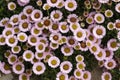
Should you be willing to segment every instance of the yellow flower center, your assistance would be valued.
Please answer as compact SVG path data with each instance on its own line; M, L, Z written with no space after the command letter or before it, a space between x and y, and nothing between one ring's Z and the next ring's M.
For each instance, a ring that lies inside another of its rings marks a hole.
M66 70L70 69L69 68L69 66L70 65L67 64L63 65L63 69Z
M36 68L37 71L41 71L42 70L42 66L38 65Z
M56 60L52 60L51 63L52 65L56 65L57 63L57 61Z
M69 8L73 8L74 6L75 5L71 2L69 2L68 5Z
M98 35L102 35L103 31L101 29L97 29L96 32Z
M21 71L22 70L22 66L19 64L17 65L15 66L17 67L15 67L17 71Z

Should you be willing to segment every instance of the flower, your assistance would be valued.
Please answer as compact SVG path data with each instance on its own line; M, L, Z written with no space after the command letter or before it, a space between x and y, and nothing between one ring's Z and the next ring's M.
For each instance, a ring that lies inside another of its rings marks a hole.
M110 39L107 43L107 48L112 51L115 51L119 48L117 44L118 44L116 39Z
M17 39L21 42L26 42L28 38L27 34L23 32L21 32L17 34Z
M82 79L85 80L91 80L91 73L88 71L83 71L83 74Z
M42 6L43 3L42 0L37 0L36 3L38 6Z
M90 16L91 17L87 17L86 20L87 23L90 24L94 23L94 18Z
M8 9L12 11L16 9L16 4L13 2L9 2L7 6L8 6Z
M14 34L14 33L13 29L7 28L5 29L4 29L2 33L3 37L7 37L11 35L12 37Z
M30 24L26 19L25 21L21 21L19 24L19 27L20 31L26 32L30 30L31 26L31 22Z
M41 10L35 9L34 9L31 14L31 19L35 21L40 21L43 16L43 14Z
M23 55L23 59L26 61L32 61L34 57L34 53L30 50L25 50L27 51L24 51Z
M83 71L79 69L75 69L74 72L74 76L78 79L82 79L83 73Z
M57 6L55 7L60 8L64 7L64 0L59 0L59 2Z
M42 24L43 22L44 28L48 28L47 29L51 26L52 26L52 21L53 20L49 19L49 17L43 17Z
M24 72L25 68L24 64L20 62L16 62L18 63L15 63L12 67L13 72L17 74L20 74Z
M76 65L77 69L84 70L85 70L86 65L85 64L84 62L78 62Z
M58 43L58 42L61 38L61 34L59 33L51 33L49 39L50 41L54 43Z
M120 13L120 3L116 4L115 8L116 12Z
M36 51L40 52L41 53L45 51L45 47L44 43L40 42L36 44L38 45L35 46Z
M33 72L37 75L40 75L44 73L46 69L45 65L41 62L36 62L38 63L34 63L32 68Z
M25 15L30 16L34 9L34 7L30 5L29 5L25 7L24 6L23 12Z
M20 22L21 21L23 21L28 19L28 16L23 12L22 11L19 15Z
M19 80L29 80L29 76L25 73L23 73L19 75Z
M75 31L79 30L80 26L80 24L78 23L71 23L69 27L72 32L77 32Z
M52 48L54 50L59 48L59 44L50 42L50 48Z
M11 47L16 46L18 44L18 40L17 40L16 36L9 35L6 39L6 44Z
M0 35L0 45L5 45L6 43L6 38L2 35Z
M115 60L111 59L106 61L105 61L104 65L106 69L107 68L109 70L114 69L116 67L117 63L116 64Z
M73 53L73 48L69 47L66 45L65 45L61 47L61 50L64 56L71 56Z
M21 0L17 0L17 2L20 6L24 6L28 4L30 1L31 0L25 0L27 1Z
M69 11L73 11L76 10L77 6L77 2L74 0L69 0L65 1L64 5L65 3L65 9Z
M10 23L13 25L18 25L19 21L19 15L17 14L13 14L15 15L12 15L10 19Z
M117 19L114 24L115 25L115 29L118 30L120 30L120 20L118 19Z
M40 36L42 33L43 32L36 27L32 27L31 30L31 35L36 36Z
M43 53L35 52L35 58L39 60L42 60L45 56Z
M98 44L92 44L89 48L90 52L94 54L98 53L100 50L100 48Z
M47 3L45 3L43 6L43 10L48 10L52 7Z
M112 75L108 72L103 72L101 76L101 79L104 80L112 80Z
M85 40L86 36L86 33L84 29L80 28L74 32L74 37L77 41L81 41Z
M56 76L57 76L56 79L57 80L68 80L68 74L60 72L58 72Z
M59 58L55 56L51 56L48 60L48 65L53 68L57 68L60 64L60 59Z
M38 37L31 35L29 35L28 38L28 44L30 44L32 46L36 46L38 43L38 39L39 41Z
M11 72L10 65L4 62L2 63L1 64L1 69L0 69L2 73L6 74L10 74Z
M59 22L53 22L52 26L49 27L49 31L53 33L55 33L59 32Z
M4 26L8 23L9 19L10 18L5 17L7 18L4 18L0 20L0 26L3 27Z
M75 14L69 14L67 17L67 22L70 23L77 23L79 20L77 15Z
M115 28L115 24L112 22L108 22L107 27L108 30L113 30Z
M77 43L77 42L74 37L75 36L69 36L67 39L66 45L70 47L74 47Z
M97 25L97 26L93 28L93 35L97 38L99 39L104 37L106 35L106 31L105 27L101 25Z
M81 62L83 62L84 58L82 55L77 55L75 58L78 63Z
M59 31L62 33L66 33L70 30L69 29L67 22L60 22L59 25Z
M14 65L17 61L17 55L11 54L8 58L8 60L9 64Z
M112 59L114 54L113 51L112 51L107 48L103 49L105 50L105 55L106 53L105 60L109 60Z
M47 0L47 4L51 6L51 7L55 7L59 4L59 0Z
M17 52L18 54L21 50L21 47L19 46L15 46L11 48L11 51L16 54Z
M99 24L100 24L104 22L105 20L105 18L103 14L101 13L97 13L96 15L95 13L94 20Z
M54 21L60 21L61 20L63 16L62 17L63 13L59 10L53 10L50 14L51 19Z
M70 73L72 69L73 66L71 62L69 61L63 61L60 65L60 71L64 73Z
M76 76L71 76L70 75L69 80L78 80L74 77Z
M109 18L112 17L113 17L113 13L111 9L110 11L109 9L105 11L105 16Z

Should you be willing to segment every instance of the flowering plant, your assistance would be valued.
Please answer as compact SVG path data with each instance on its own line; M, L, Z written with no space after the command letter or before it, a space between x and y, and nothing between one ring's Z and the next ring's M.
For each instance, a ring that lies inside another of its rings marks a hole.
M0 71L5 74L9 74L12 73L18 75L18 80L30 80L34 76L38 76L39 79L44 80L92 80L92 76L91 72L97 65L101 69L103 73L101 75L101 80L120 80L120 59L119 61L120 53L120 48L119 50L120 42L120 4L120 0L35 0L37 1L31 0L0 0L0 28L1 32L0 37L0 52L1 50L0 59Z

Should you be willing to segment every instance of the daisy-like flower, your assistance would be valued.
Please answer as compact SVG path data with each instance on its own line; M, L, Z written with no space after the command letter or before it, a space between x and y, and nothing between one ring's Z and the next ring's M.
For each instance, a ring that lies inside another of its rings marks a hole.
M35 64L36 63L41 61L39 60L34 57L31 61L31 64Z
M58 72L56 76L57 76L56 79L57 80L68 80L68 74L60 72Z
M113 14L112 10L109 10L109 9L105 11L105 16L109 18L113 16Z
M67 22L60 22L59 24L59 28L60 32L65 33L67 33L69 30L69 26L68 28Z
M18 34L20 31L19 27L16 26L13 28L14 34Z
M34 54L31 50L28 50L24 51L23 55L23 59L26 61L30 61L33 60L34 56Z
M24 61L23 57L21 56L18 57L18 62L19 62L23 63Z
M76 64L77 69L84 70L85 70L86 64L84 62L80 62Z
M59 48L59 44L50 42L50 46L49 44L50 48L52 48L54 50Z
M4 18L0 20L0 26L3 27L4 26L8 23L9 19L10 18L5 17L7 18Z
M69 47L66 45L65 45L61 47L61 50L65 57L66 56L71 56L73 53L73 48Z
M120 0L111 0L115 2L120 2Z
M108 22L107 27L108 30L113 30L115 28L115 24L112 22Z
M69 80L78 80L74 77L76 76L71 76L70 75Z
M33 72L37 75L43 74L44 73L46 69L45 65L41 62L36 62L38 63L34 63L32 68Z
M47 63L48 63L48 61L50 58L51 57L54 55L50 53L52 52L45 52L44 55L44 62Z
M42 60L44 57L45 56L44 53L35 52L35 58L39 60Z
M75 33L74 31L74 36L77 41L81 41L85 40L86 36L86 33L84 29L80 28L78 30L77 29Z
M15 46L11 48L11 51L16 54L17 52L18 54L21 50L21 47L19 46Z
M77 15L75 14L69 14L67 17L67 22L70 23L77 23L79 20Z
M43 3L42 0L37 0L36 3L38 6L42 6Z
M120 31L120 20L118 19L117 19L114 24L115 25L115 29Z
M60 64L60 59L57 57L55 56L53 56L49 58L48 61L48 65L53 68L57 68Z
M82 80L91 80L91 73L88 71L83 71L83 73Z
M79 69L75 69L74 72L74 76L78 79L82 79L83 73L83 71Z
M91 17L87 17L86 20L87 23L90 24L94 23L94 18L90 16Z
M65 1L64 5L65 3L65 9L69 11L73 11L76 10L77 6L77 2L74 0L69 0Z
M45 51L46 45L45 47L44 43L40 42L36 44L35 48L37 52L41 53Z
M40 36L42 33L43 32L36 27L32 27L31 30L31 34L34 36Z
M47 5L48 3L51 7L55 7L59 4L59 0L47 0Z
M11 24L14 25L18 25L19 21L19 15L17 14L13 14L15 15L11 16L10 21Z
M115 39L110 39L107 43L107 48L112 51L116 51L119 47L118 46L117 40Z
M31 19L35 21L40 21L43 16L43 14L41 10L36 9L35 8L31 14Z
M77 42L73 36L69 36L67 39L67 43L66 41L67 46L72 47L74 47L77 43Z
M54 43L58 43L58 42L61 38L61 34L59 33L51 33L49 39L50 41Z
M14 72L16 74L20 74L24 72L25 68L24 64L23 64L20 62L16 63L12 66L13 73Z
M113 51L112 51L107 48L103 49L105 50L105 54L106 54L105 60L109 60L112 59L114 54Z
M30 80L28 75L25 73L23 73L19 75L19 80Z
M83 62L84 58L82 55L77 55L75 58L78 63L81 62Z
M0 45L5 45L6 43L6 38L2 35L0 35Z
M28 43L32 46L36 46L38 42L38 37L31 35L29 35L28 38Z
M4 53L4 57L7 58L13 53L9 50L8 50Z
M13 29L7 28L3 30L2 35L5 37L7 37L11 35L14 35L14 33Z
M64 73L70 73L72 69L73 66L71 62L67 61L63 61L60 65L60 71Z
M48 41L46 37L39 37L38 43L39 42L44 43L45 47L49 46L48 45Z
M86 38L88 39L86 40L89 40L94 43L96 40L96 38L93 34L89 33L88 33Z
M115 8L116 12L120 13L120 3L116 4Z
M40 30L43 30L44 28L43 23L41 21L37 21L36 23L35 21L35 27Z
M5 26L5 28L10 28L10 29L14 28L14 27L9 21Z
M59 22L53 22L52 26L49 27L49 31L52 32L57 33L59 30Z
M24 6L23 12L25 15L30 16L34 9L34 7L30 5L29 5L25 7Z
M88 50L88 46L87 46L85 41L81 41L83 42L80 42L80 50L83 51L87 51Z
M1 69L0 69L2 73L6 74L10 74L11 73L11 69L10 65L4 62L2 63L1 64Z
M59 10L53 10L50 15L51 19L54 21L60 21L62 18L63 13Z
M6 40L6 44L11 47L16 46L18 42L17 38L15 37L17 36L13 36L11 35L7 37Z
M97 26L93 28L93 34L96 38L100 39L104 37L106 35L106 31L105 27L101 25L97 25Z
M106 50L102 49L100 51L94 54L96 59L99 61L104 60L106 57L105 51Z
M92 44L89 48L90 52L94 54L98 53L100 50L100 48L98 44Z
M44 28L48 29L51 25L52 27L52 20L48 18L50 17L44 17L42 21L42 22L44 26Z
M55 7L60 8L64 7L64 0L59 0L59 2L57 6Z
M28 37L26 33L20 32L19 34L18 32L17 39L21 42L26 42L28 38Z
M86 46L89 48L92 46L93 42L89 40L86 40Z
M99 13L97 13L96 15L95 13L94 19L96 22L100 24L104 22L105 20L105 18L103 14Z
M117 64L115 60L111 59L106 61L105 61L104 65L106 69L107 68L109 70L111 70L115 68Z
M26 71L25 71L27 75L27 76L31 76L33 74L32 69L26 69Z
M47 3L45 3L43 6L43 10L48 10L52 7Z
M17 62L17 55L11 54L8 58L8 60L9 64L13 65L14 64Z
M69 27L72 32L76 32L76 30L77 30L81 27L79 23L71 23L69 26Z
M108 0L98 0L99 2L105 4L103 3L108 3L110 1Z
M112 75L108 72L103 72L101 76L101 79L104 80L112 80Z
M104 61L98 61L98 63L99 67L103 67L104 66L104 62L106 61L102 60Z
M7 6L8 6L8 9L12 11L16 9L16 4L13 2L9 2Z
M31 22L30 24L26 19L25 21L21 21L19 24L19 27L20 31L26 32L30 30L31 26Z
M17 0L17 2L20 6L24 6L28 4L30 1L31 0Z
M20 21L23 21L28 19L28 16L22 12L19 14L19 17Z

